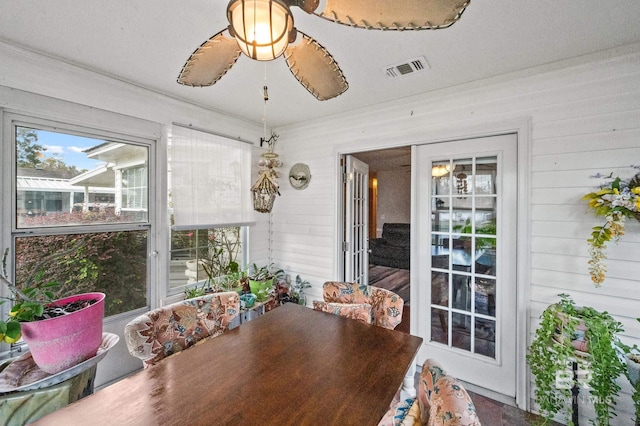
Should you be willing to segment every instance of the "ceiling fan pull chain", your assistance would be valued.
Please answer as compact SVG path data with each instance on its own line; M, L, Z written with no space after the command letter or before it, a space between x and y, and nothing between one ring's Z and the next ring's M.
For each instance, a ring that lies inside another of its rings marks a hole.
M263 140L266 141L267 139L267 102L269 98L268 94L267 79L267 65L265 61L264 68L264 75L263 98L264 102L263 119Z

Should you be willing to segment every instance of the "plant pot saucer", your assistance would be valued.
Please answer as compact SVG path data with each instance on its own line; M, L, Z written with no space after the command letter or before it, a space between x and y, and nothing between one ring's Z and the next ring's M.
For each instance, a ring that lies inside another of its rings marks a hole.
M4 393L33 390L51 386L62 382L70 378L95 365L105 357L108 351L118 343L119 338L116 334L110 333L103 333L101 343L97 351L96 355L74 366L55 374L50 374L43 371L35 364L30 351L24 354L0 365L0 394Z

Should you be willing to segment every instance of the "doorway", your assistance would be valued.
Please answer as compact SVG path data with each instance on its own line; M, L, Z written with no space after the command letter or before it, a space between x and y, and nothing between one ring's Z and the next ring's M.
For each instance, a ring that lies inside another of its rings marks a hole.
M410 257L411 243L410 239L411 199L411 147L406 147L393 148L356 153L347 156L346 163L349 157L354 157L357 162L366 164L368 168L368 200L366 204L367 212L367 260L368 284L387 289L399 295L404 300L403 320L395 329L409 333L410 327L410 273ZM345 224L354 220L348 213L349 206L357 203L357 199L347 195L351 183L347 182L345 186ZM345 273L350 270L348 266L350 256L356 255L347 251L345 258ZM349 178L351 170L348 166L344 174ZM345 239L350 236L345 232Z

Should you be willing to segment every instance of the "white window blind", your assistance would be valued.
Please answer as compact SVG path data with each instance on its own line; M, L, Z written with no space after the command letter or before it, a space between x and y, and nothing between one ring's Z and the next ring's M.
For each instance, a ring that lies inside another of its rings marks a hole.
M170 211L173 210L173 230L179 230L251 225L254 221L250 190L251 184L251 144L234 140L202 131L174 125L172 131L169 154Z

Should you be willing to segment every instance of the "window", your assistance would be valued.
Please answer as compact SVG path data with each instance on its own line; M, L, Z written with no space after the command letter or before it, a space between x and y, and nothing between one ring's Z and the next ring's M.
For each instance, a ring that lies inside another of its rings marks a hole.
M168 171L169 193L168 197L171 234L170 288L176 288L206 280L208 271L214 277L228 274L238 268L242 269L246 263L246 226L252 224L253 214L250 197L251 145L226 138L206 132L174 125L168 153L169 163Z
M148 207L148 201L147 196L148 190L147 186L148 179L146 166L145 165L122 170L122 209L128 211L138 211L143 213L147 211Z
M15 164L12 182L12 207L11 230L14 258L14 279L17 287L23 287L38 279L57 282L56 298L84 292L97 291L106 293L105 317L148 306L148 269L149 235L151 228L149 209L150 182L148 176L152 145L148 140L25 117L7 114L5 120L13 147L11 156Z

